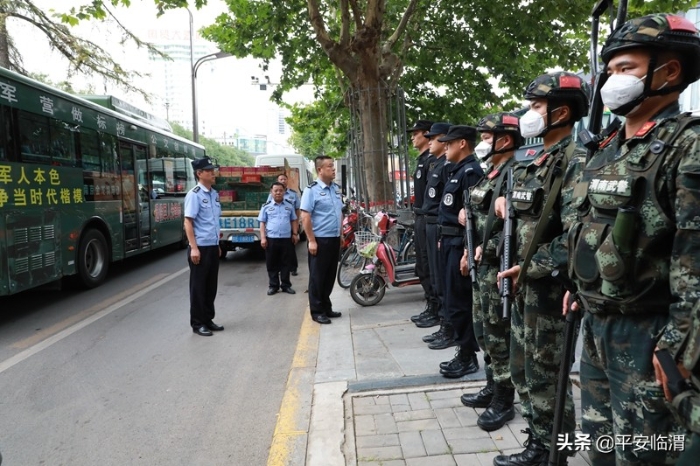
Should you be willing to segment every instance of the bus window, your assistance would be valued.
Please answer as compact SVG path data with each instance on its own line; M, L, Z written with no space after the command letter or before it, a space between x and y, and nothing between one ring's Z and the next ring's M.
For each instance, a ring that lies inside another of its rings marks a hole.
M74 134L69 125L59 120L52 119L50 124L52 164L62 166L73 167L77 166Z
M21 162L39 162L50 163L51 155L49 150L51 142L49 129L48 118L42 116L30 114L20 110L19 116Z
M10 107L0 106L0 160L7 161L15 161L14 150L15 139L13 137L11 122L12 120L11 111Z
M85 128L81 128L80 137L80 151L82 166L84 170L101 173L102 169L100 159L99 142L97 132L93 130Z

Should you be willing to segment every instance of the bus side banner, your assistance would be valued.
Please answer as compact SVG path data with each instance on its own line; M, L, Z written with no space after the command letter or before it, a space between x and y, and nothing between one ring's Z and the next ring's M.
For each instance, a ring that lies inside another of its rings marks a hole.
M31 164L0 162L0 209L28 207L47 207L83 204L85 200L82 169L56 166L43 166Z

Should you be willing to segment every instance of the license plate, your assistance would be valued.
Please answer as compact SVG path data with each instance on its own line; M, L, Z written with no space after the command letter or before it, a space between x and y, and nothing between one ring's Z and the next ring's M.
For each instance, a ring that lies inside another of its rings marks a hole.
M255 241L255 236L249 235L233 235L231 238L231 242L238 243L251 243Z

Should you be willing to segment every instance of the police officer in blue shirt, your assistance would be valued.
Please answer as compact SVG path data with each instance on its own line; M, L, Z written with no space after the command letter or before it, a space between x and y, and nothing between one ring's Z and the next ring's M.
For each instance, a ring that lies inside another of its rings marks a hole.
M478 183L483 176L483 171L474 154L476 127L456 125L438 140L447 144L446 156L450 164L446 166L447 175L438 214L438 231L440 235L440 257L441 263L439 270L443 273L445 314L454 330L454 339L457 344L457 350L454 359L441 366L440 373L447 378L457 378L477 371L479 367L476 353L480 350L474 333L472 311L472 285L470 276L461 274L460 263L464 249L464 229L458 220L459 213L463 206L463 192Z
M284 198L285 194L284 184L276 182L271 185L271 194L272 199L263 205L258 217L260 224L261 246L266 250L266 263L269 279L268 295L273 295L281 288L283 292L295 295L295 291L291 288L290 273L292 262L291 257L294 252L294 247L298 241L298 221L294 206L289 200Z
M213 187L215 183L217 166L208 158L193 160L192 164L198 184L186 194L184 205L184 227L189 244L188 251L188 262L190 270L190 306L191 324L194 333L204 336L211 336L213 331L221 331L224 327L216 325L213 321L215 314L214 302L217 292L220 250L219 245L221 206L218 193Z
M333 182L335 175L335 168L333 159L327 156L319 156L315 160L318 179L309 186L303 193L301 201L302 223L308 242L309 285L308 287L309 303L312 319L320 324L329 324L332 317L340 317L341 313L333 311L330 296L335 282L340 248L342 209L341 187Z
M285 190L284 195L284 199L292 203L294 207L297 219L300 219L300 196L296 191L288 187L288 179L287 175L283 173L277 177L277 181L283 185ZM295 248L292 248L290 267L291 275L297 276L298 262ZM272 193L268 197L267 202L272 201ZM298 236L298 228L292 232Z

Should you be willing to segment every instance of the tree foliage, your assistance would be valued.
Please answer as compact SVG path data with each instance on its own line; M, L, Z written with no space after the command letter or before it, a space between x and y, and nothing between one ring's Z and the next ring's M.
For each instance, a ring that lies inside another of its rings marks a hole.
M536 76L552 68L588 71L588 61L590 12L594 2L589 0L533 0L527 3L516 0L474 0L466 4L460 0L419 1L403 0L342 0L338 2L311 0L228 0L230 13L219 17L204 33L224 50L240 57L255 56L266 64L275 57L281 57L283 68L281 83L273 96L278 99L287 90L309 81L317 84L318 101L306 107L293 107L290 122L295 133L293 140L301 153L310 156L321 150L328 150L329 132L347 117L347 107L336 104L345 91L352 86L352 78L341 65L333 64L332 58L344 44L352 51L372 44L371 34L381 43L378 66L395 67L385 75L387 82L395 78L407 94L407 120L422 117L467 124L476 122L483 114L519 106L523 88ZM691 0L633 0L629 6L629 17L656 11L682 11L694 5ZM405 21L405 34L394 42L390 40L400 27L401 21ZM334 153L342 153L341 139L333 139ZM600 37L605 37L610 29L603 18ZM326 26L326 35L318 34L318 22Z
M121 44L132 43L160 56L167 57L150 43L143 41L122 24L113 11L114 7L121 6L129 7L132 0L86 0L85 4L61 12L52 8L47 11L37 6L34 0L0 0L0 66L28 75L32 70L25 69L23 61L15 42L7 31L8 21L19 21L31 25L37 32L45 36L51 48L57 51L69 61L69 76L78 73L88 75L100 75L128 91L137 92L148 98L148 93L133 85L134 78L142 76L140 71L127 69L111 57L110 53L92 40L75 35L71 28L83 21L112 21L121 33ZM187 6L188 0L153 0L160 14L169 9ZM207 0L197 0L188 2L200 8Z
M223 145L212 139L200 135L200 139L199 143L205 147L207 155L216 160L221 166L254 166L254 157L247 152L237 148ZM173 132L177 135L187 139L192 140L192 132L188 130L176 123L170 122L173 128Z

